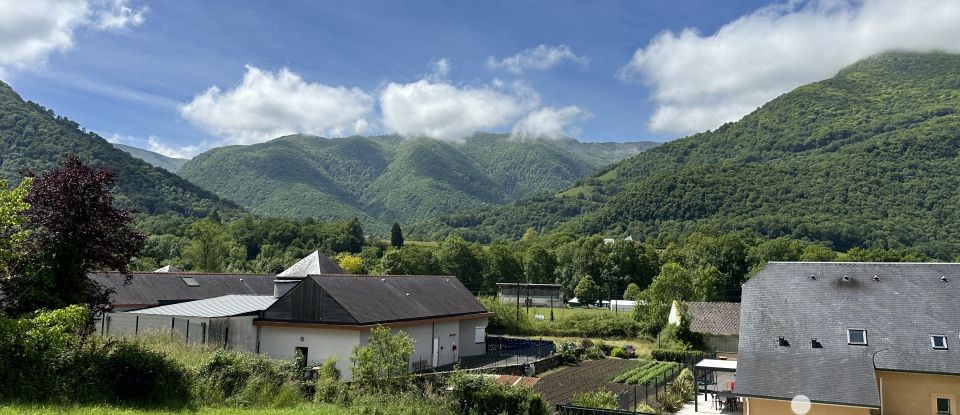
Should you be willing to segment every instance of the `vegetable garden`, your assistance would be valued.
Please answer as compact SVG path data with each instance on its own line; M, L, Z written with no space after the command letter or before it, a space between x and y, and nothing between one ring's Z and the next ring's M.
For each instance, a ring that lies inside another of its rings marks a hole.
M641 385L658 382L662 383L664 379L671 378L682 369L681 363L656 361L646 361L641 363L638 367L615 376L612 381L616 383L635 384L641 384Z

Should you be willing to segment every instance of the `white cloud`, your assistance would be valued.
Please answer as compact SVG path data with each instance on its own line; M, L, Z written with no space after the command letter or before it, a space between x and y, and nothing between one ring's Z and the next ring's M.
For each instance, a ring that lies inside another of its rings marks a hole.
M576 55L571 48L566 45L552 46L541 44L536 47L525 49L515 55L499 60L492 56L488 57L486 65L490 70L503 69L516 74L520 74L527 70L546 70L568 61L584 66L589 63L589 59Z
M251 144L266 141L283 135L299 133L333 136L365 133L370 126L366 118L373 108L373 97L359 89L305 82L298 74L284 68L274 74L248 65L241 83L232 89L222 92L216 85L198 95L190 102L179 107L181 115L195 126L224 139L226 144Z
M712 35L705 36L689 28L678 33L666 32L655 37L645 48L639 49L620 73L622 79L641 78L651 86L658 107L648 126L656 132L682 134L713 128L725 122L736 120L768 101L803 84L830 77L845 66L870 55L890 49L960 51L960 2L935 0L815 0L806 2L796 1L768 6L725 25Z
M187 146L175 147L164 144L158 137L151 135L147 141L147 150L169 157L185 159L189 159L202 152L204 147L198 146Z
M570 124L588 119L593 115L589 112L576 106L567 106L559 109L546 107L531 112L515 124L512 131L512 136L520 138L556 138L576 136L580 131L575 128L567 128Z
M453 67L452 64L448 58L442 58L435 61L431 62L431 72L428 76L429 79L439 80L447 78Z
M92 30L118 30L142 24L147 8L130 6L130 0L0 0L0 69L21 68L42 64L51 53L58 51L66 51L72 47L75 31L79 28L88 28Z
M507 84L495 80L492 86L472 87L458 86L447 82L424 79L416 82L404 84L390 83L380 93L380 104L383 115L383 125L391 132L409 136L425 136L444 140L457 141L477 132L508 125L526 112L536 107L540 97L533 90L521 83Z

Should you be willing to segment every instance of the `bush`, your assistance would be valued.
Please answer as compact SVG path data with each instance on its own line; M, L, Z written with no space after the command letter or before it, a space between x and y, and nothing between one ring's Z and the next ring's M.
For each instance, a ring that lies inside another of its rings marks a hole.
M684 363L689 360L697 359L702 357L703 353L699 351L680 350L660 349L656 349L651 352L652 359L660 361L668 361L680 363Z
M452 395L461 413L482 414L518 415L547 415L551 413L544 400L537 393L526 387L501 384L483 376L458 373L452 377L449 384L452 388Z
M390 329L381 325L371 329L367 346L354 346L350 358L352 373L355 384L362 388L367 388L377 391L397 391L405 389L409 386L408 363L410 357L414 350L414 342L409 336L402 332L391 334Z
M299 384L301 373L298 367L292 362L282 362L273 360L261 355L254 355L217 349L211 353L207 359L198 369L196 375L197 393L201 401L221 403L228 405L245 405L279 407L293 406L302 401L304 397Z
M497 297L483 296L478 298L487 310L495 314L488 321L487 329L488 333L495 334L506 334L519 335L532 334L532 322L529 316L525 312L521 312L517 318L516 306L501 302Z
M667 393L671 394L683 403L693 397L695 390L694 378L692 373L687 367L681 371L681 373L669 384Z
M617 346L618 347L614 347L611 351L611 356L623 359L626 359L630 357L626 350L624 348Z
M592 360L597 360L604 359L605 355L602 349L598 344L594 346L589 348L585 352L585 358Z
M590 408L609 409L618 409L619 405L616 396L611 392L603 389L599 389L591 392L582 392L574 395L570 403L575 406Z
M190 401L190 381L184 368L175 362L158 353L145 349L137 344L126 342L119 342L112 349L99 371L100 381L105 384L104 391L110 391L119 402L134 404L184 404Z
M350 392L347 384L340 381L341 375L339 369L336 368L337 358L331 357L326 360L321 366L318 372L315 387L314 401L320 403L329 403L343 405L350 403Z

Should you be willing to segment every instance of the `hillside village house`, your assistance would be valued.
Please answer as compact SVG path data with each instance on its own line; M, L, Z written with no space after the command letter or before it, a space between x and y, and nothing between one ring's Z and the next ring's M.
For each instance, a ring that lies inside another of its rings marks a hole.
M745 413L761 415L792 414L791 401L802 394L812 402L810 415L831 414L936 415L957 414L960 395L960 264L924 263L798 263L772 262L746 284L743 291L736 391L744 400Z
M337 357L337 365L345 379L350 379L349 356L354 346L367 344L371 328L382 325L405 333L415 340L415 350L408 365L411 371L454 364L462 357L486 354L486 322L491 315L455 277L429 276L377 276L332 274L328 273L299 275L328 269L322 256L312 255L277 276L262 276L211 274L137 274L128 285L119 285L116 296L121 301L114 305L127 311L107 313L101 321L101 332L108 335L135 336L159 332L168 333L187 342L218 345L230 349L261 353L280 358L290 358L300 353L308 365L320 364L329 357ZM91 277L106 285L114 279L109 273ZM149 306L132 309L135 304Z

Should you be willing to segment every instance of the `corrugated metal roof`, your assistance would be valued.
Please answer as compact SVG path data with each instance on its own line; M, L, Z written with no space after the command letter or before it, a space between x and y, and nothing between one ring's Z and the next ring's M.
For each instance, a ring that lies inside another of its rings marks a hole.
M158 315L200 317L230 317L258 312L266 309L277 300L273 296L255 295L226 295L220 297L174 304L132 311L131 313Z

